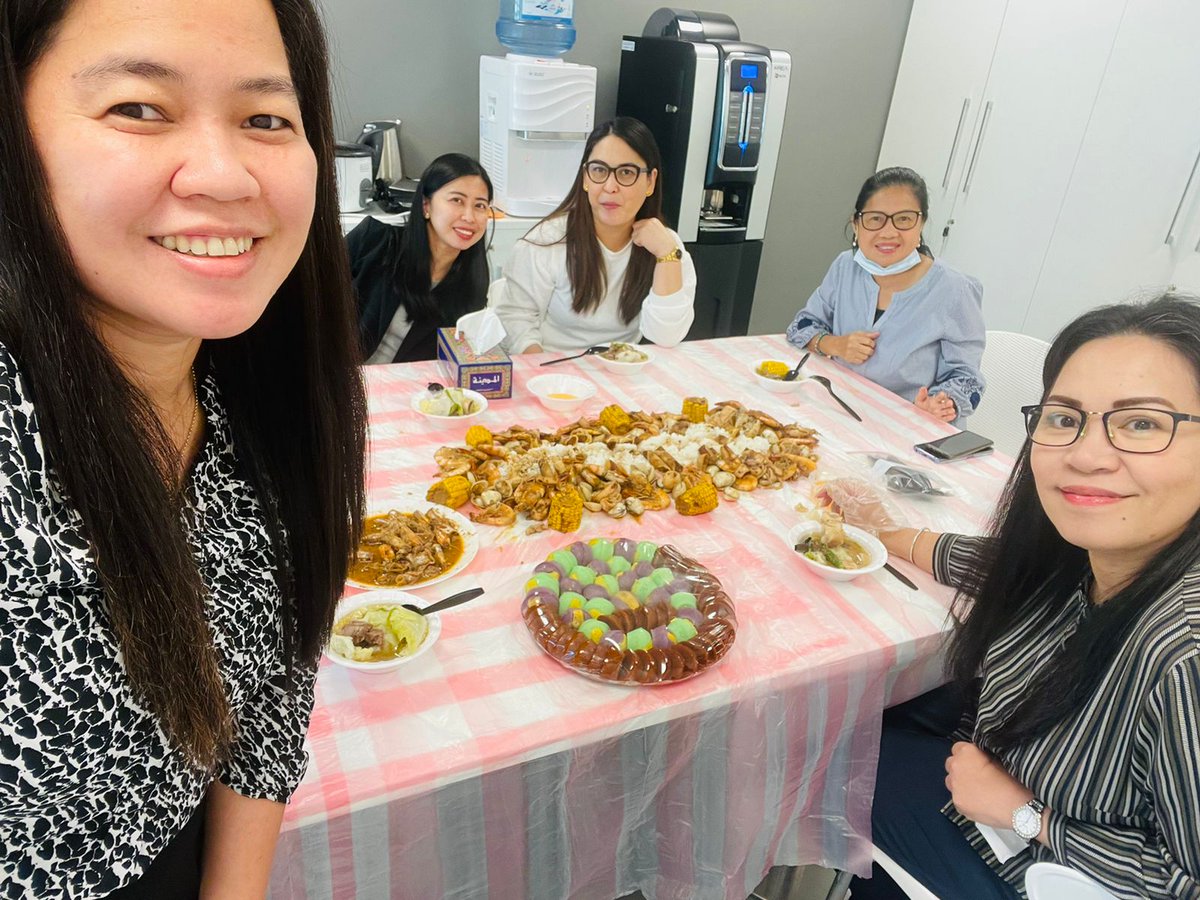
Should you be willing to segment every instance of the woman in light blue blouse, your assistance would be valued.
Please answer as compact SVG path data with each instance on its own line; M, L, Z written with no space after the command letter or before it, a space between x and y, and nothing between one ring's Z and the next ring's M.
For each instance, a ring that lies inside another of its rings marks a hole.
M833 358L944 420L952 421L969 415L979 405L985 385L979 368L985 342L985 328L981 309L982 287L979 281L933 259L920 230L928 215L928 193L923 179L911 169L897 167L880 170L861 186L851 223L854 235L851 249L838 255L821 283L786 331L791 344Z

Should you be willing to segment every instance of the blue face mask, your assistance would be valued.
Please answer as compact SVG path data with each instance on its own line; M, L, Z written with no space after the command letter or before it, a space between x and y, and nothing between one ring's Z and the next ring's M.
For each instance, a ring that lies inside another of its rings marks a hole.
M921 257L917 250L913 250L907 257L888 266L882 266L872 261L865 256L860 248L855 251L854 260L860 267L873 276L886 276L898 274L908 271L920 263Z

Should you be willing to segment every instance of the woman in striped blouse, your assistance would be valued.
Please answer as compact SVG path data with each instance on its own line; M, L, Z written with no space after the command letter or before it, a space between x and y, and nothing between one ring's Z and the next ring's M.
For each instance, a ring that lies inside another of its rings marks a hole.
M950 686L887 713L873 816L874 841L942 899L1023 897L1024 872L1034 861L1056 861L1088 874L1119 898L1200 898L1200 304L1168 295L1146 304L1096 308L1064 329L1046 357L1042 403L1024 408L1029 434L986 539L903 529L880 532L890 551L912 560L958 590L960 620L949 649ZM1002 863L974 823L1014 831L1029 843ZM855 882L854 899L905 896L884 876ZM949 693L964 701L947 717Z

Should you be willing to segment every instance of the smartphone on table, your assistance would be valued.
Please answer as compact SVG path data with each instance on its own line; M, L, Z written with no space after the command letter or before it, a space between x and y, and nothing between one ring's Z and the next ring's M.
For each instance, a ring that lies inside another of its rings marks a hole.
M947 462L966 459L989 453L993 450L993 440L969 431L961 431L952 435L936 440L915 445L913 450L936 462Z

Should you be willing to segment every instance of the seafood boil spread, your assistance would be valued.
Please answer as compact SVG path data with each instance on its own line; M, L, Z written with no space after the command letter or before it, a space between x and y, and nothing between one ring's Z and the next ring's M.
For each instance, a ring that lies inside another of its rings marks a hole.
M745 492L782 487L783 483L807 476L816 468L818 438L814 429L780 422L770 415L727 400L710 407L704 398L687 398L680 413L627 411L616 405L606 406L596 418L584 417L551 433L515 426L496 434L477 424L466 431L465 446L443 446L434 455L443 477L428 490L427 499L454 508L472 502L471 520L484 525L510 526L522 516L529 520L528 533L551 528L567 533L579 527L584 511L620 518L674 507L682 515L699 515L717 508L719 497L734 501Z
M416 585L438 577L452 568L462 555L465 547L464 539L455 522L436 508L425 511L405 512L393 510L381 515L370 516L364 520L364 532L349 571L350 580L363 585L383 587L402 587Z

